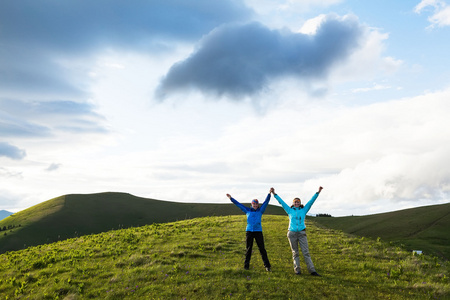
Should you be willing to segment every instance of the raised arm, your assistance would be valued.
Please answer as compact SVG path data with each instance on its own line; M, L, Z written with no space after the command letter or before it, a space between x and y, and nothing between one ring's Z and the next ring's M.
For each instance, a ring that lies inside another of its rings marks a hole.
M270 190L270 192L274 195L275 199L279 202L287 214L288 213L289 213L290 208L276 193L273 187Z
M243 205L233 198L232 197L230 194L226 194L227 196L231 201L233 203L245 213L247 213L248 209L248 208Z
M311 207L312 206L319 195L323 188L324 187L320 186L319 189L313 196L306 204L304 207L305 207L306 211L309 211Z
M271 196L270 191L266 198L263 204L262 205L260 211L261 209L261 213L264 213L269 203Z

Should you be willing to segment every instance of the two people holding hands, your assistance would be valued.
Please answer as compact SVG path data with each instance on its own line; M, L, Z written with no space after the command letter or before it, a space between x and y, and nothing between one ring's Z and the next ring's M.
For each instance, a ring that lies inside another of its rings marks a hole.
M301 273L299 254L299 246L302 253L309 273L314 276L320 276L316 271L310 255L307 239L305 221L306 215L324 187L319 187L319 189L305 205L302 205L300 198L294 198L291 206L287 205L276 193L274 188L271 188L263 204L259 208L259 203L257 199L252 200L252 208L246 207L233 198L227 193L227 197L246 214L247 218L246 239L246 255L244 265L245 270L249 268L253 243L253 239L256 240L264 265L267 271L271 271L271 266L268 259L264 244L261 222L261 218L270 200L271 194L273 194L275 198L281 205L289 217L289 226L287 236L291 247L294 269L295 274L300 275Z

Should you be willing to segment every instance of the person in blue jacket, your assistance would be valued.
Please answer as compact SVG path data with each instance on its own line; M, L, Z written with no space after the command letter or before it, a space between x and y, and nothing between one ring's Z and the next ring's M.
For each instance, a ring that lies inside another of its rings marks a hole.
M227 196L231 201L233 203L245 213L247 217L246 238L246 252L244 265L244 269L248 270L249 268L253 245L253 240L255 240L260 252L266 271L271 271L271 265L268 258L264 243L261 222L262 215L265 211L270 200L271 196L270 191L260 208L258 199L252 200L251 204L251 208L247 207L243 205L233 198L228 193Z
M294 198L292 206L287 205L275 192L274 188L271 188L270 192L273 193L275 198L281 205L289 217L289 227L287 235L291 247L293 258L294 270L297 275L301 274L299 255L299 244L301 249L307 268L311 275L316 276L320 276L316 271L310 255L309 250L306 232L305 219L306 215L324 187L319 187L319 189L309 201L303 207L300 198Z

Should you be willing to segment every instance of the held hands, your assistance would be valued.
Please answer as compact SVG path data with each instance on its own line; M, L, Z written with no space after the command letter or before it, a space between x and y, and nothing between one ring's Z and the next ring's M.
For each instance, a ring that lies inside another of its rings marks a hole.
M269 193L271 193L275 195L276 195L275 190L273 187L271 188L270 189ZM324 187L320 186L318 192L319 194L323 188Z
M274 195L276 195L275 190L273 187L271 187L269 193L269 194L272 193ZM318 192L316 193L320 193L323 188L324 187L320 186ZM226 196L230 199L231 199L231 195L230 194L226 194Z

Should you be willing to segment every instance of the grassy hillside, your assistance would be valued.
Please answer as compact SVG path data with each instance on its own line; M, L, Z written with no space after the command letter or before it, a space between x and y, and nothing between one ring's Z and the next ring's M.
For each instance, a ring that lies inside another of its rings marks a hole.
M386 213L363 216L335 217L320 217L314 218L315 221L330 228L339 229L347 233L374 238L380 237L384 240L404 245L408 250L421 250L428 254L432 254L446 259L450 259L450 203L445 204L421 207Z
M272 266L272 272L266 272L256 248L252 259L249 271L243 269L245 230L245 216L239 216L209 217L111 231L99 234L79 237L59 242L6 253L0 255L0 294L7 299L244 299L447 299L450 295L449 264L442 265L426 256L414 256L410 253L374 240L349 236L339 231L317 227L307 219L307 229L311 255L318 271L323 277L313 277L306 273L304 263L302 275L298 276L293 273L290 248L286 236L288 216L263 215L265 243Z
M225 204L178 203L143 198L124 193L97 193L99 194L68 195L55 198L19 212L0 221L0 228L15 227L9 230L0 232L0 253L21 249L34 245L39 245L84 235L103 232L113 229L125 228L156 223L160 223L207 216L218 216L238 214L243 214L233 203ZM282 208L275 206L269 205L265 214L284 214Z

